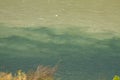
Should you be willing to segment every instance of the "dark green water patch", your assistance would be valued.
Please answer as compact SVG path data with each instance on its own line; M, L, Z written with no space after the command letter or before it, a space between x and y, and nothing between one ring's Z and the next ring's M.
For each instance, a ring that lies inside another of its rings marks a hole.
M45 41L45 42L40 39L40 40L29 38L32 36L20 35L11 35L3 37L0 38L0 66L1 66L0 70L3 71L15 71L18 69L22 69L26 71L32 68L38 67L36 66L40 64L45 65L50 65L52 66L56 64L59 64L59 69L57 73L57 75L61 77L62 79L63 80L84 80L82 79L89 80L111 80L113 76L113 75L118 74L119 76L120 72L120 39L116 37L111 38L107 39L99 40L85 36L86 35L79 35L75 36L68 33L66 33L58 35L51 30L44 28L36 30L29 32L31 33L35 33L35 31L38 35L41 34L46 34L50 36L51 41ZM65 40L65 42L61 43L58 42L62 40ZM78 43L74 41L79 41ZM82 42L83 40L84 42L84 43Z

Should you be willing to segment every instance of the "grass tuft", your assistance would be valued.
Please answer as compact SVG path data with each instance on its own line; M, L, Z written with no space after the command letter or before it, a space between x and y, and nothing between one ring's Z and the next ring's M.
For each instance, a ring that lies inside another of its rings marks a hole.
M57 66L53 67L48 66L44 66L40 65L41 66L38 66L36 70L30 71L26 73L21 70L18 70L16 74L12 75L12 73L2 72L0 72L0 80L55 80L55 77L54 76L57 69Z

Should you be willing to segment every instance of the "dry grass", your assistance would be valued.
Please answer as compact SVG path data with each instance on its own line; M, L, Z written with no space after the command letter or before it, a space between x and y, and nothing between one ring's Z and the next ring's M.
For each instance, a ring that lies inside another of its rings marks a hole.
M38 66L36 70L30 71L26 73L20 70L19 69L15 75L11 75L13 74L11 73L0 72L0 80L55 80L54 75L57 69L57 66L53 67L47 66L40 66L42 65Z

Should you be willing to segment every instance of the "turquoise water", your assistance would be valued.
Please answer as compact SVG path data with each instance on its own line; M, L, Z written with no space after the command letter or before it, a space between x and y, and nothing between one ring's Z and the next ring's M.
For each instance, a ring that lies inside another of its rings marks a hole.
M11 71L13 72L19 69L22 69L26 71L33 68L38 67L36 66L40 64L43 65L48 65L53 66L57 64L59 65L59 68L57 74L56 72L56 76L61 78L61 80L112 80L112 77L116 74L120 75L120 38L118 37L113 36L108 38L103 38L103 37L108 36L108 32L106 36L106 33L101 33L103 36L102 39L97 38L96 35L91 35L87 33L84 33L83 29L81 28L79 29L74 27L70 28L70 27L65 28L45 27L37 27L33 28L33 27L26 28L8 27L1 25L0 28L0 66L1 66L0 70L3 71Z

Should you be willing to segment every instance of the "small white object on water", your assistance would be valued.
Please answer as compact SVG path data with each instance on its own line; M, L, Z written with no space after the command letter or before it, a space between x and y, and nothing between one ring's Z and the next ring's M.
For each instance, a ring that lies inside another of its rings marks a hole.
M58 17L57 13L55 16Z

